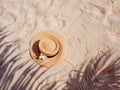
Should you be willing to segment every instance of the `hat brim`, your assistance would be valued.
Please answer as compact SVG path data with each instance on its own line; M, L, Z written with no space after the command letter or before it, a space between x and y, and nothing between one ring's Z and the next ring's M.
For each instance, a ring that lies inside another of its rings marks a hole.
M67 51L67 44L65 38L64 38L58 33L54 31L50 30L44 30L46 31L42 31L33 37L30 43L30 46L29 50L30 54L34 61L35 60L39 65L43 66L48 67L50 67L56 64L65 58ZM50 36L56 39L59 44L59 50L58 52L55 56L45 59L46 60L42 60L38 58L41 52L40 52L38 47L39 41L40 41L42 37L47 37L45 36Z

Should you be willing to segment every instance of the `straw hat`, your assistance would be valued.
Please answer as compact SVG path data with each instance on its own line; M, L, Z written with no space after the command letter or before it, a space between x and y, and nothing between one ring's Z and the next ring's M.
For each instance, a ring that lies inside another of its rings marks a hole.
M39 65L47 67L50 67L54 65L65 58L67 50L67 47L65 39L58 33L54 31L50 30L45 30L47 31L42 31L33 37L30 43L30 49L29 49L31 57L34 59L32 60L35 60Z

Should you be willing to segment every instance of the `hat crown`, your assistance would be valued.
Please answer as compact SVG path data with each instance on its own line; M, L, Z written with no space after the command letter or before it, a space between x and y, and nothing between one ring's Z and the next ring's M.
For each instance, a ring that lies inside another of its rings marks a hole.
M45 37L41 39L39 43L39 50L43 53L49 56L51 56L55 55L58 51L58 46L57 41L56 41L52 38Z

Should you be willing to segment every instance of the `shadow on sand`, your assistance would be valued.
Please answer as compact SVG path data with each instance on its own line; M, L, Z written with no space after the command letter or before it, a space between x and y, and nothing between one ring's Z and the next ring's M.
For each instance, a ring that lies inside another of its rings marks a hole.
M15 76L17 71L18 71L24 67L27 63L29 63L30 60L26 60L26 61L19 64L20 65L15 66L16 63L22 59L21 56L22 55L26 52L26 51L19 53L16 55L15 53L16 49L20 46L19 45L15 45L14 42L14 41L5 42L4 40L8 37L11 37L9 36L13 34L11 33L7 34L6 27L1 27L0 30L0 50L1 48L0 55L0 90L26 90L27 87L28 89L29 90L31 90L34 85L34 84L38 78L39 78L49 69L46 69L42 72L35 78L33 79L36 79L32 82L30 87L28 88L28 86L31 81L31 80L38 71L42 68L44 67L41 67L33 63L33 64L28 65L28 67L24 69L24 70L18 78L16 82L13 84L11 84L14 79ZM44 82L46 80L44 80L40 82L40 84ZM19 43L20 43L20 40L15 41ZM34 70L32 69L37 68ZM48 76L47 78L49 78Z
M63 90L120 90L120 57L116 58L113 62L106 67L105 68L103 67L112 55L113 53L108 52L106 57L106 54L104 54L98 58L92 59L90 61L86 66L86 68L83 73L82 70L83 68L81 67L77 70L72 70L69 74L69 79L65 82L67 86L63 87ZM1 51L0 52L0 90L32 90L36 81L50 69L46 69L42 72L36 77L35 77L33 81L31 82L32 79L40 69L42 69L43 68L34 64L31 64L26 68L24 70L15 82L16 83L11 84L12 80L13 81L17 71L23 68L30 60L25 60L27 61L23 62L16 66L14 66L17 62L21 60L21 55L25 53L24 52L18 53L16 56L14 53L17 48L19 45L14 46L13 42L4 42L4 39L12 34L6 34L7 31L4 29L7 27L4 27L0 28L0 47ZM59 81L54 81L56 82L53 82L48 85L41 87L41 89L40 90L57 90L58 87L55 88L55 87ZM35 90L39 90L39 87L45 80L52 76L54 76L54 74L47 77L43 80L39 82L40 83L36 86ZM37 68L34 70L32 69ZM16 41L19 42L19 41L20 40Z

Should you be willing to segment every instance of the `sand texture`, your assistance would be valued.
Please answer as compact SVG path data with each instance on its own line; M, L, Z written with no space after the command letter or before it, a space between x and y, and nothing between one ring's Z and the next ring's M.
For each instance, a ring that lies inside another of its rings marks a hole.
M107 52L115 52L109 60L108 58L106 65L113 61L113 59L120 57L120 50L119 52L120 46L120 0L0 0L0 90L64 90L70 90L63 88L67 85L71 86L72 90L76 90L77 81L74 81L74 84L70 84L66 83L70 76L69 72L72 70L83 67L83 64L87 65L92 58L98 58ZM66 39L68 48L67 55L65 59L61 62L51 68L47 68L39 66L31 57L29 53L29 46L30 42L34 35L45 30L51 30L55 31L59 33ZM89 90L87 89L78 89L81 90ZM118 90L116 89L108 89L111 90ZM54 85L50 84L54 83Z

